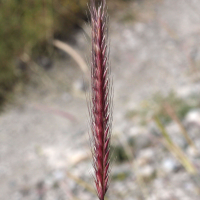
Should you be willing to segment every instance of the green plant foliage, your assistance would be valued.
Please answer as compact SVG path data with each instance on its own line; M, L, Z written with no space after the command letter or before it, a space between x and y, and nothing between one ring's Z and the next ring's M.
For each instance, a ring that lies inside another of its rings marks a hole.
M197 98L193 98L183 99L177 96L174 92L170 92L167 96L165 96L159 93L155 94L151 100L141 102L140 109L136 110L130 111L126 114L127 119L132 119L136 116L140 116L142 121L141 120L142 124L146 124L144 122L149 120L150 119L154 116L156 116L160 119L163 124L167 124L168 123L172 120L168 113L166 112L165 105L168 104L173 108L177 116L181 121L189 111L194 108L198 108L199 106L199 97Z
M31 57L33 48L37 52L42 53L39 51L40 45L51 40L55 36L53 35L62 36L60 35L68 36L77 23L80 25L82 19L85 15L85 11L86 5L87 0L54 0L56 1L48 0L2 0L0 3L0 58L1 62L0 69L0 104L4 101L8 92L11 91L15 84L23 77L22 72L16 69L15 62L16 58L21 58L23 55L23 53L27 53Z
M122 181L129 177L130 176L130 172L119 172L121 173L113 174L112 176L112 180L118 181Z
M166 112L164 108L164 104L167 103L171 105L174 108L175 112L180 120L182 120L188 112L190 110L193 108L197 107L196 106L195 104L192 104L184 99L179 98L174 92L171 92L167 97L161 96L163 95L157 94L155 95L153 100L156 105L156 114L163 123L167 123L171 121L171 119L167 113Z
M121 22L133 22L135 19L134 13L127 13L122 17Z
M111 157L111 159L117 163L122 163L126 161L128 161L128 156L125 151L123 147L122 146L118 144L119 145L111 146L111 151L113 154Z

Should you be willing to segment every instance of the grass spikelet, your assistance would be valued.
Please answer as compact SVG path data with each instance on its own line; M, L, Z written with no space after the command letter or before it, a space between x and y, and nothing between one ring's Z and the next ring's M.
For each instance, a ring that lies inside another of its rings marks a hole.
M96 5L94 0L91 0L90 5L91 20L92 32L92 42L91 75L91 93L90 118L91 122L92 142L92 150L94 171L95 183L98 196L100 200L104 200L108 188L110 165L109 154L110 156L110 138L111 134L112 112L112 89L112 85L110 79L110 69L108 61L107 29L107 18L106 1L102 0L101 4L97 6Z

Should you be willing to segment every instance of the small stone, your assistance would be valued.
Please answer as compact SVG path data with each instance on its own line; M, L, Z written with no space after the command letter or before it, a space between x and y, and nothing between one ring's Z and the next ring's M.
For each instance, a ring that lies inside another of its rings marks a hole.
M149 134L141 134L141 135L135 138L135 143L138 150L141 149L147 148L151 146L152 144L152 142L149 136Z
M187 191L194 193L196 192L196 188L195 188L194 184L190 183L191 182L186 182L184 186Z
M183 149L186 149L188 147L188 143L186 142L185 137L184 139L181 135L181 132L180 135L174 135L174 137L172 137L173 140L175 144Z
M152 122L148 123L148 129L151 134L157 137L162 135L160 133L160 132L154 121L150 121Z
M154 151L150 148L140 151L139 156L138 154L137 164L139 167L140 165L140 167L145 165L148 164L153 161L154 155Z
M129 132L128 132L130 137L137 136L141 134L145 131L145 129L139 126L134 126L130 128Z
M142 23L138 23L140 22L136 23L134 27L136 32L139 33L140 33L144 32L145 28L145 25Z
M186 123L194 123L198 125L200 125L200 110L198 109L194 110L192 110L187 114L185 119L186 121Z
M73 153L72 152L71 156L68 157L68 160L71 165L75 165L89 158L89 154L87 152L81 151L77 151Z
M148 147L152 145L152 143L149 133L145 132L145 129L144 129L140 127L132 127L129 132L129 136L128 138L129 144L131 144L133 146L138 150L140 150Z
M150 181L155 178L156 174L156 171L154 167L150 165L146 165L146 166L141 168L140 170L139 168L138 174L139 178L142 178L143 180L148 182L149 181Z
M38 65L42 67L43 69L47 70L51 69L53 65L53 61L49 58L45 56L42 56L38 58L37 61Z
M77 91L85 92L87 88L87 87L84 81L82 80L78 80L74 82L73 85L74 90Z
M166 158L168 159L164 159L164 161L162 163L162 167L163 171L167 172L165 173L170 173L178 171L179 167L178 163L174 160L170 158Z
M30 188L26 186L24 186L21 190L20 188L20 192L23 197L28 196L30 193Z
M194 158L195 158L199 157L199 153L198 152L194 147L190 146L189 145L186 151L188 155Z
M63 180L64 179L66 175L64 171L62 170L56 170L53 172L53 176L55 180L60 181L58 180Z

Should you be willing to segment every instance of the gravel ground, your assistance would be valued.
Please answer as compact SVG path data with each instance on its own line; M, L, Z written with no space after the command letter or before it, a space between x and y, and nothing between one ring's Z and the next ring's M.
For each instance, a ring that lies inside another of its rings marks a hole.
M190 175L176 159L163 147L159 131L151 121L144 125L138 124L138 118L127 119L127 112L137 109L145 102L150 102L153 96L158 92L166 96L170 91L174 91L179 97L186 99L192 95L199 95L200 87L199 77L200 47L200 2L193 0L148 0L140 2L130 2L117 13L112 14L110 24L111 52L110 56L114 83L114 122L113 126L114 142L118 141L126 146L127 138L132 137L136 142L136 150L129 149L137 162L127 161L119 164L113 163L112 181L108 195L109 199L137 200L141 199L150 200L199 200L199 190L198 175ZM88 140L87 113L84 86L88 85L83 81L83 74L74 61L65 56L61 59L55 60L52 68L36 76L36 82L27 86L25 94L17 98L16 103L7 107L0 117L0 200L62 200L71 199L92 200L96 198L93 193L92 173L90 149ZM196 109L188 112L183 121L189 133L194 140L198 150L200 150L200 138L198 134L200 123L200 111ZM181 140L186 154L195 164L198 171L200 165L199 154L193 151L180 136L176 123L172 122L166 126L171 135L177 135L176 143ZM77 32L71 45L84 57L88 49L88 44L85 40L82 32ZM158 136L153 136L152 132L157 132ZM89 29L86 24L85 29Z

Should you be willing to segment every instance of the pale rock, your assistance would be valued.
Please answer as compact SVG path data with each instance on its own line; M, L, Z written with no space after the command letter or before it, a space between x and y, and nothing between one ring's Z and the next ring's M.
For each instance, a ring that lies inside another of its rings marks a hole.
M150 148L140 151L139 156L138 154L137 164L139 167L143 166L152 162L154 158L155 153L154 153L153 149Z
M131 136L133 137L136 136L137 136L143 133L144 133L144 132L146 129L142 127L138 126L134 126L130 128L128 133L130 137Z
M144 31L145 29L145 25L142 23L139 22L135 23L134 27L136 32L139 33L145 32Z
M199 157L199 153L194 147L190 146L189 145L186 151L188 155L194 158L195 158Z
M147 165L143 167L139 169L139 170L137 174L139 177L140 178L141 178L145 181L149 181L155 178L156 174L156 171L154 167L150 165Z
M69 161L71 165L75 165L89 158L90 153L85 151L80 150L80 151L73 152L71 155L67 155L70 156L67 158L69 158L68 162Z
M42 150L42 155L46 157L48 165L54 169L63 168L67 166L67 155L65 151L61 148L50 146L46 147L43 147Z
M83 80L77 80L73 83L73 87L74 91L80 92L84 92L86 88L86 85Z
M60 181L58 180L63 180L65 178L66 174L64 170L56 170L53 172L53 176L55 180Z
M162 163L162 167L163 171L167 173L171 173L177 171L179 166L178 167L178 163L173 159L169 158L165 159L164 159Z
M143 127L139 127L135 126L136 127L132 127L129 131L128 136L129 143L130 143L138 150L140 150L148 147L151 146L152 142L151 140L150 133L146 131Z
M199 109L197 110L192 110L187 114L185 119L187 123L194 123L198 125L200 125L200 110Z

